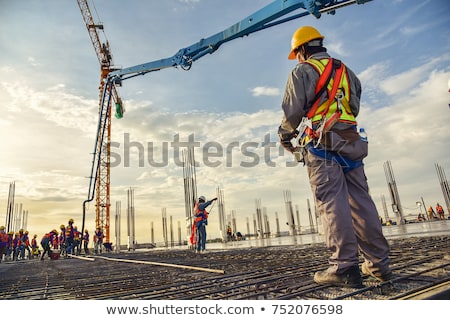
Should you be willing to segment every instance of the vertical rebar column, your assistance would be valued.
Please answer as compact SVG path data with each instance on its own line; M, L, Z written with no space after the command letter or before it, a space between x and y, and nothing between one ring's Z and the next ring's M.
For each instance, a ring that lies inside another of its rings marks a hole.
M265 207L263 207L263 217L265 233L268 236L266 237L270 237L271 236L270 225L267 213L267 208Z
M314 227L314 222L311 209L309 198L307 198L307 206L309 219L310 227L310 232L312 233L316 233L315 226Z
M184 189L185 205L186 225L186 229L187 239L191 238L190 237L193 223L194 219L194 209L197 199L197 193L196 176L195 165L196 165L194 153L194 147L192 146L182 151L183 161L183 175ZM191 245L188 240L188 245Z
M181 222L179 221L177 221L178 229L178 245L180 246L182 245L181 230Z
M397 220L397 224L404 224L403 211L401 204L399 195L392 167L390 161L386 161L384 164L384 168L389 191L391 196L393 213L394 212L395 213Z
M246 223L247 231L247 235L249 236L251 235L250 228L250 222L248 217L246 217Z
M15 203L14 205L15 199L15 182L11 182L9 186L8 200L6 214L5 228L6 233L13 231L13 221L14 211Z
M22 208L23 203L18 203L20 204L16 204L14 216L15 222L14 226L14 230L17 231L21 228L21 220L22 214L21 216Z
M280 225L279 221L278 212L275 212L276 222L276 235L277 237L281 236Z
M385 218L385 222L388 222L390 220L388 211L386 202L385 197L384 195L381 195L382 206L383 208Z
M223 190L222 190L218 187L217 186L216 195L218 199L218 204L219 224L220 232L222 239L223 243L227 241L227 232L226 217L224 205L224 195Z
M435 166L437 172L439 183L441 187L448 214L450 215L450 190L449 183L446 177L444 170L440 165L436 163Z
M253 224L254 234L257 239L258 237L258 230L256 218L255 214L253 214Z
M288 190L284 190L283 192L285 203L287 218L287 222L289 229L289 233L292 237L292 235L296 235L296 230L295 226L294 217L291 199L291 192Z
M162 208L162 225L163 233L164 245L167 249L168 245L168 236L167 219L166 208Z
M28 214L28 210L24 210L23 212L22 227L25 230L27 230Z
M296 206L296 210L297 226L297 230L298 234L301 234L301 223L300 219L299 208L297 204Z
M115 252L118 253L120 252L121 238L120 239L121 229L121 201L116 201L115 221Z
M173 227L173 223L172 214L169 218L170 222L170 247L174 248L174 236Z
M257 233L259 234L259 238L264 238L264 232L262 216L261 199L256 199L255 201L256 209L257 227Z
M135 250L135 221L134 200L134 190L130 187L127 191L127 220L128 242L128 250Z
M236 213L236 212L237 211L233 210L231 212L231 222L233 233L236 233L237 231Z
M155 245L154 232L154 224L152 220L151 225L151 244L154 245Z

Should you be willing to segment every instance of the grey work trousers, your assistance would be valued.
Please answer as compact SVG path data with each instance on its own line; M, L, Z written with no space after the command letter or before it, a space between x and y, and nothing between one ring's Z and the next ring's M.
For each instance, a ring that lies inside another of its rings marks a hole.
M324 230L326 244L331 253L329 260L329 272L340 274L350 267L359 264L358 250L361 254L368 270L382 274L386 274L390 271L389 246L382 232L382 227L376 207L369 193L367 181L363 166L350 170L346 174L337 162L317 156L308 151L305 158L312 191L315 197L316 206L319 211ZM359 140L350 146L350 150L357 150L361 148L367 148L367 143Z

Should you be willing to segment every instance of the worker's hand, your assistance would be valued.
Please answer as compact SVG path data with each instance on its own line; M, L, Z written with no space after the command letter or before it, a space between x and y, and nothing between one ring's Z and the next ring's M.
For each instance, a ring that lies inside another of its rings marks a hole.
M211 200L213 201L217 200L217 197L216 197Z
M293 133L288 136L284 136L284 138L280 133L280 137L279 135L281 145L288 151L292 153L296 150L295 149L291 141L293 138L297 137L298 133L298 131L294 131Z
M290 152L292 153L296 150L295 149L292 144L290 140L281 140L280 142L284 148L285 149Z

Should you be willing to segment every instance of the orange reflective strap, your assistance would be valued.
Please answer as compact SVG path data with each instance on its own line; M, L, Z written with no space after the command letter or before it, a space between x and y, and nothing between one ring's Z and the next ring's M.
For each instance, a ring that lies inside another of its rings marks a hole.
M331 57L323 70L319 68L319 66L315 63L311 61L304 61L316 69L320 76L318 81L316 85L315 92L314 102L312 106L307 115L310 120L316 113L319 107L320 97L324 91L327 87L331 79L333 68L333 61L334 61ZM320 60L315 60L319 63L323 65Z

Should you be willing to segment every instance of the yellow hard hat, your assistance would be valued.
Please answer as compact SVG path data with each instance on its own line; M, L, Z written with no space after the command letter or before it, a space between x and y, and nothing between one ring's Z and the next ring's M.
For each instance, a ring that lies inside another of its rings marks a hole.
M6 228L4 226L0 226L0 230L4 230Z
M301 27L295 31L292 37L291 44L291 50L289 56L288 54L288 59L295 59L296 57L295 49L296 49L300 46L309 42L316 39L322 39L326 38L322 35L321 35L319 31L313 27L309 26L304 26L302 27Z
M71 217L71 219L69 219L69 224L74 223L74 221Z
M65 225L61 224L60 227L60 229L64 229L65 227Z

